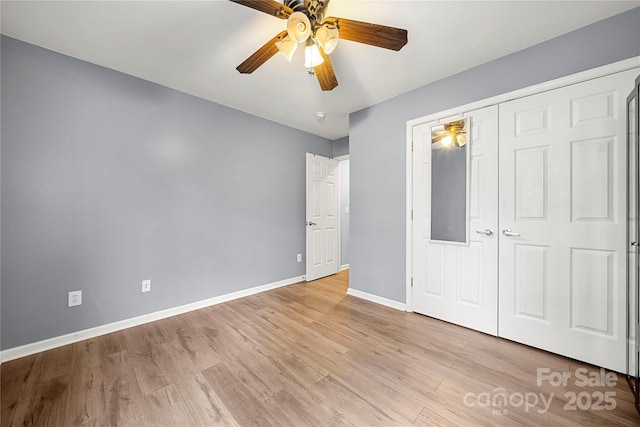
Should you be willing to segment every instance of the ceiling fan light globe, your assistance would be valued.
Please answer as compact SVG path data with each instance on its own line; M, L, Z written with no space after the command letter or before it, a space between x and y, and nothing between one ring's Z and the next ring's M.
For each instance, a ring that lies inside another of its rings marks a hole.
M326 54L330 54L334 51L337 46L339 39L339 33L338 29L334 27L330 27L325 24L317 30L315 36L318 43L323 49Z
M451 135L447 135L441 139L441 143L443 147L448 147L452 145L453 139Z
M275 43L280 52L286 57L289 62L291 62L298 45L298 44L287 35L281 40Z
M304 13L300 12L295 12L288 17L287 28L288 36L297 43L302 43L306 41L309 37L311 33L311 26L310 22L308 18Z
M313 68L323 63L324 60L316 44L312 43L305 47L305 68Z

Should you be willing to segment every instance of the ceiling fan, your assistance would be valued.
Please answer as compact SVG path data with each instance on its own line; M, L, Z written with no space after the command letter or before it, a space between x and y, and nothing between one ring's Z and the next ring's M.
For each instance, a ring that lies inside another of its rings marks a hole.
M290 62L299 44L305 44L305 66L313 69L322 90L328 92L339 85L328 56L335 49L339 39L348 40L388 49L398 51L407 43L407 30L337 17L324 17L329 0L283 0L283 4L274 0L229 0L287 21L287 29L279 33L237 67L238 72L249 74L253 72L280 50Z
M441 143L443 147L461 147L466 145L468 139L467 124L466 118L461 120L453 121L436 126L432 128L432 144Z

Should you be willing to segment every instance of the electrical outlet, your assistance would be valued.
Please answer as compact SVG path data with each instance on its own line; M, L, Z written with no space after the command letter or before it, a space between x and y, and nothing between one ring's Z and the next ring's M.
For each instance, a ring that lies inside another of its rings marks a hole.
M143 280L142 283L141 292L150 292L151 284L151 280Z
M298 263L302 262L302 254L297 254L297 261Z
M82 292L83 291L79 290L78 291L74 291L68 292L68 307L78 306L82 304Z

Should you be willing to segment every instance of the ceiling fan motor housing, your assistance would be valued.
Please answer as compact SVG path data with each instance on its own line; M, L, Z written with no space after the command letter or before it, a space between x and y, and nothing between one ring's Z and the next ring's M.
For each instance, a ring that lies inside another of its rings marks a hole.
M289 7L290 8L295 12L302 12L306 14L306 9L304 4L304 0L284 0L283 2L285 6Z
M308 18L314 31L319 25L321 25L324 19L324 15L326 8L329 4L329 0L284 0L284 4L296 12L303 12Z

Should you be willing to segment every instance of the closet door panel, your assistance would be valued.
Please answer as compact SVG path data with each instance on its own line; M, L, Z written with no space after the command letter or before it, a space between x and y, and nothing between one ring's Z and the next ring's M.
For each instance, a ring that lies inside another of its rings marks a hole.
M469 200L469 244L448 244L430 240L431 184L431 129L437 122L422 124L413 128L414 151L413 156L413 204L414 208L413 239L413 311L494 335L497 334L498 245L495 233L497 225L498 175L498 109L496 105L464 114L470 121Z
M626 372L626 185L625 100L635 71L629 71L500 104L499 248L499 321L498 332L500 336L621 372Z

